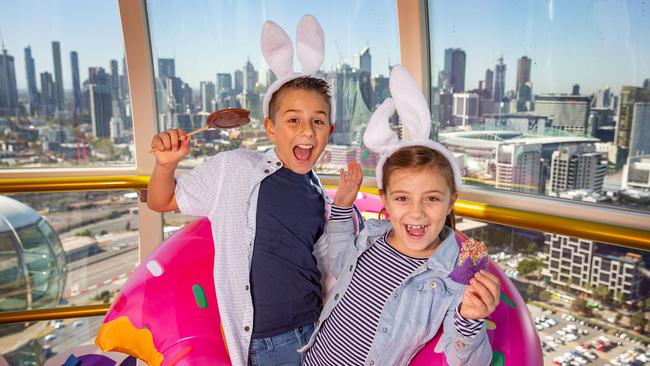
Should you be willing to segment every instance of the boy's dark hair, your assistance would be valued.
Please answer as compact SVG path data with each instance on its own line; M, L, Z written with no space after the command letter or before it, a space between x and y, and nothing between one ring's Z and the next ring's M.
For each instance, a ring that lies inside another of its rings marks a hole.
M408 146L398 150L389 157L384 164L382 170L382 185L385 190L389 183L390 175L394 172L401 169L428 169L437 170L445 179L452 194L457 193L457 188L454 179L453 170L449 161L442 153L424 146ZM455 216L453 208L450 213L446 218L445 225L455 229Z
M303 76L291 80L281 86L272 96L269 103L269 118L273 119L274 116L277 111L277 101L283 92L290 89L299 89L313 91L323 96L329 108L330 120L332 119L331 112L331 101L330 88L328 84L325 80L308 76Z

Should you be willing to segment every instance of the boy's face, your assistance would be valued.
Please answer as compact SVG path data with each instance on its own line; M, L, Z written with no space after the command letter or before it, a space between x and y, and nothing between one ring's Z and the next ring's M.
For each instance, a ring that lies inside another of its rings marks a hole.
M264 124L268 138L275 146L279 158L287 168L298 174L305 174L310 171L324 149L333 128L331 127L329 113L330 108L322 95L314 91L299 89L289 89L281 92L277 99L277 107L271 119L265 119Z

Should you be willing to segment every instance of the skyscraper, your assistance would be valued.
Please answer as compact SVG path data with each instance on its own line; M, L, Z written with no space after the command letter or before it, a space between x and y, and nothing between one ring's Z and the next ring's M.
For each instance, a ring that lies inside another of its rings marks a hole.
M453 120L455 126L470 126L478 121L479 113L479 95L475 93L453 93Z
M55 102L55 106L58 111L64 111L64 93L63 82L62 69L61 58L60 43L57 41L52 41L52 50L54 69L54 79L55 87L54 92Z
M79 70L78 55L76 51L72 51L70 54L71 62L72 83L73 89L73 115L76 116L80 115L82 112L82 100Z
M447 79L448 84L451 88L453 93L459 93L465 91L465 77L466 55L464 50L457 48L455 49L449 48L445 50L443 77Z
M353 67L357 68L360 72L363 71L371 74L371 55L368 47L364 47L366 48L362 49L359 55L354 55L354 63Z
M524 57L519 58L517 62L517 70L516 89L516 93L519 94L520 87L526 83L531 81L531 70L532 60L526 56L522 56Z
M175 77L175 59L159 58L158 61L158 78L162 80L163 84L166 84L166 79L171 77Z
M125 58L126 57L123 57L122 62L122 74L120 78L120 84L121 84L120 88L121 98L124 99L128 99L129 97L129 88L128 81L127 68L127 64Z
M119 99L119 89L120 85L119 72L118 64L117 60L110 60L111 76L111 88L113 99Z
M243 73L241 70L235 70L234 73L234 90L237 95L243 91L244 84L243 79L244 78Z
M552 121L552 126L566 131L582 135L590 133L587 129L590 105L590 97L584 96L550 95L537 95L535 99L535 110L536 114L549 117Z
M633 114L631 128L629 153L628 158L644 155L650 155L650 102L636 102L633 106Z
M576 96L580 95L580 85L578 84L574 84L572 87L572 95Z
M495 102L501 102L505 95L505 84L506 70L506 66L503 62L503 57L500 57L497 62L495 66L495 70L494 89L493 93Z
M626 161L629 155L631 131L633 127L633 122L634 104L638 102L650 102L650 90L633 86L623 86L621 90L618 106L618 120L616 124L614 142L616 145L615 153L609 155L610 162L614 163L617 169L622 168Z
M217 83L216 87L218 93L231 92L233 88L232 83L232 75L229 73L218 73L217 76Z
M493 97L494 85L494 73L491 69L487 69L485 73L485 82L487 93L487 97L489 98Z
M585 144L562 146L552 153L550 180L550 194L558 194L567 191L581 189L591 190L595 192L602 192L603 184L607 171L607 166L602 153L595 151L593 145Z
M34 112L39 110L39 98L36 79L35 68L35 63L31 53L31 47L29 46L24 48L26 75L28 90L28 98L30 109L30 113L34 115Z
M249 93L253 93L258 80L258 72L254 68L253 64L248 60L244 66L243 75L243 90Z
M543 187L541 155L542 148L540 144L531 143L530 141L521 141L517 143L509 143L499 144L496 150L496 171L495 176L496 184L495 188L519 192L535 194L543 193Z
M13 56L9 55L4 47L1 55L0 53L0 115L17 115L18 103L17 85L16 84L14 60Z
M213 102L215 99L215 87L214 83L207 81L202 81L200 84L201 109L201 110L210 113L214 111L213 106Z
M109 76L102 67L95 68L91 67L89 73L88 83L86 84L89 101L92 128L94 136L98 138L110 138L110 122L112 114L111 82Z
M55 101L54 90L55 88L52 76L49 72L40 73L41 91L40 99L41 103L41 107L45 116L53 116L54 111L55 107Z

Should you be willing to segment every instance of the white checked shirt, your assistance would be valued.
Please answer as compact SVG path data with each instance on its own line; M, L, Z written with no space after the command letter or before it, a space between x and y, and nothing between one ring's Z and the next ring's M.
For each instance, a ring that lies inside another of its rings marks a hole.
M211 222L215 248L214 282L221 319L230 357L233 366L246 366L253 325L253 305L250 290L249 275L255 235L257 202L261 180L275 172L283 166L273 149L262 154L254 151L239 149L217 154L195 168L191 172L177 177L176 200L182 215L207 216ZM315 245L314 252L322 277L321 283L324 290L332 286L333 280L326 272L326 231ZM314 185L324 198L326 204L324 220L328 217L332 201L319 183Z

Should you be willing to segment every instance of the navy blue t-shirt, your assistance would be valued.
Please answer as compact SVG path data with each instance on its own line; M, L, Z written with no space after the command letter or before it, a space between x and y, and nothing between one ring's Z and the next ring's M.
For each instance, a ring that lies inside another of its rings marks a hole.
M312 253L316 242L324 231L324 200L310 182L311 174L298 174L282 166L277 172L262 180L259 193L256 220L256 233L250 275L254 314L253 338L264 338L281 334L318 320L321 309L321 275L315 258Z

